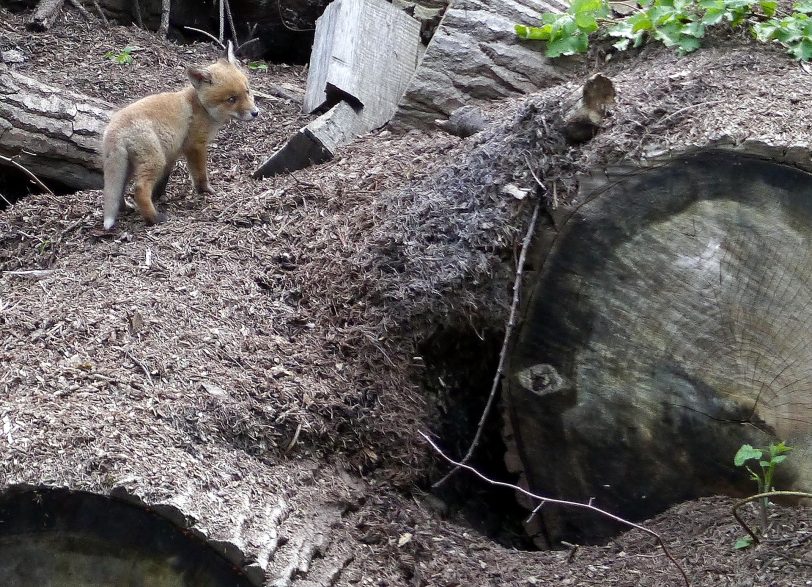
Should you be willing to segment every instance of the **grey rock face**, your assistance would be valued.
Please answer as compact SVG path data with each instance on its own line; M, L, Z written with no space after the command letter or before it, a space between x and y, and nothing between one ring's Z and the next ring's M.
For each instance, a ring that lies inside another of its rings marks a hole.
M530 92L562 80L563 72L560 65L553 65L543 54L542 43L519 41L514 32L515 23L537 24L540 12L562 12L567 5L559 0L541 1L533 0L458 0L451 3L433 37L395 116L394 125L402 127L430 127L436 118L446 118L453 110L471 102L492 100Z

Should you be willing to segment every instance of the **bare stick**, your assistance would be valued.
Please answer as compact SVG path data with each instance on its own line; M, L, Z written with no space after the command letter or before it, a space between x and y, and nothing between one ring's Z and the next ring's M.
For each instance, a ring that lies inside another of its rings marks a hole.
M484 481L492 485L509 488L519 492L529 497L545 503L562 506L589 510L627 526L641 531L654 537L666 556L677 568L681 574L686 587L690 587L690 582L687 575L679 563L670 552L662 538L657 532L594 506L589 503L576 502L545 497L540 496L513 484L493 480L487 477L469 465L461 462L457 462L448 457L424 432L418 432L443 459L454 466L455 470L462 468L471 472Z
M143 29L144 25L141 13L140 5L139 0L133 0L133 5L135 13L136 18L136 22L139 28Z
M98 2L98 0L93 0L93 4L99 14L100 17L105 27L109 27L109 23L102 9Z
M56 195L29 170L11 158L0 155L0 160L9 163L13 165L23 172L28 176L38 185L49 194L53 196Z
M158 31L158 34L163 37L167 37L168 33L169 21L171 5L171 0L162 0L161 19Z
M507 349L512 338L512 331L515 326L517 309L519 302L523 271L527 253L535 229L541 202L537 199L528 228L522 243L522 247L517 265L516 275L513 287L513 298L496 372L493 381L488 399L482 414L473 440L461 462L466 463L470 460L481 439L485 422L491 410L498 391L507 355ZM437 482L432 485L436 488L446 482L459 468L455 467Z
M224 44L214 36L206 31L192 27L184 26L184 30L185 29L200 33L206 36L219 45L222 49L226 48Z
M90 21L91 20L90 15L86 9L82 5L78 0L68 0L70 4L80 12L85 20Z
M223 0L227 19L232 37L233 43L236 45L238 41L237 35L233 19L232 14L228 0Z
M732 507L732 514L745 531L751 536L754 544L759 544L760 540L757 536L738 514L738 509L748 503L756 500L773 496L785 496L804 497L812 499L812 493L793 491L771 491L753 495L738 502Z
M225 25L224 8L224 4L225 0L219 0L219 33L218 37L221 44L223 44L224 40L224 29Z

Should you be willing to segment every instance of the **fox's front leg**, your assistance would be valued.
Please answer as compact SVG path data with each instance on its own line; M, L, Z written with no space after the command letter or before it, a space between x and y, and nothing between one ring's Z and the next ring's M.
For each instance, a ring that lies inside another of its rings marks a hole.
M196 191L200 194L214 194L214 190L210 187L208 178L207 167L207 150L205 145L203 146L193 146L188 149L185 154L190 174Z

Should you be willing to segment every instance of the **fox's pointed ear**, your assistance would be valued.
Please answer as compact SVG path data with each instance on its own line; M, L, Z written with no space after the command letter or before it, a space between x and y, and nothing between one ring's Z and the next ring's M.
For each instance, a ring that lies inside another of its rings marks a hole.
M226 52L225 56L229 63L235 66L239 65L238 61L235 56L233 44L231 40L227 40Z
M212 83L212 78L211 74L207 69L194 66L189 66L186 71L189 79L195 88L199 88L203 83Z

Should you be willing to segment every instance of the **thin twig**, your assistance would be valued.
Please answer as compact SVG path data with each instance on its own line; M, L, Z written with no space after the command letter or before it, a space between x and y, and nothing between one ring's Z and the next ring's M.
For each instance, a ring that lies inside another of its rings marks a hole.
M43 182L38 179L36 175L13 159L0 155L0 160L9 163L13 165L30 177L32 180L49 194L54 197L55 195Z
M125 351L125 355L133 361L143 371L146 376L148 381L149 381L150 385L155 385L151 375L149 371L143 363L137 359L136 359L134 355L128 351Z
M757 536L738 514L738 509L748 503L756 500L773 496L785 496L804 497L812 499L812 493L793 491L771 491L753 495L738 502L733 506L732 511L733 516L746 532L751 536L754 544L759 544L760 540Z
M82 6L78 0L68 0L71 5L78 10L86 21L90 21L91 19L90 15L86 9Z
M491 410L498 391L506 359L508 347L512 338L512 332L515 326L517 309L519 304L521 286L524 266L528 249L535 229L540 207L540 200L537 199L527 231L523 240L513 287L513 298L502 346L500 352L498 364L487 402L483 410L474 438L461 462L466 463L470 460L481 439L485 422ZM445 476L432 486L436 488L446 482L458 469L457 467L448 472Z
M224 29L225 25L224 6L224 0L219 0L219 33L218 38L220 43L223 44L224 40Z
M136 22L139 28L144 29L144 25L141 12L139 0L133 0L133 4L135 12L136 18Z
M183 28L189 30L200 33L206 36L219 45L222 49L226 48L224 44L214 36L210 33L204 30L188 26L184 26Z
M98 0L92 0L92 2L98 13L105 27L109 27L109 22L106 17L101 7L98 2Z
M668 558L680 572L686 587L690 587L690 582L686 573L679 563L670 552L664 541L657 532L594 506L590 503L585 503L562 500L540 496L513 484L490 479L471 466L461 462L457 462L449 457L423 432L418 432L443 459L454 466L456 470L460 468L466 469L487 483L493 485L512 489L521 493L528 497L547 503L562 506L589 510L627 526L641 531L653 537Z

